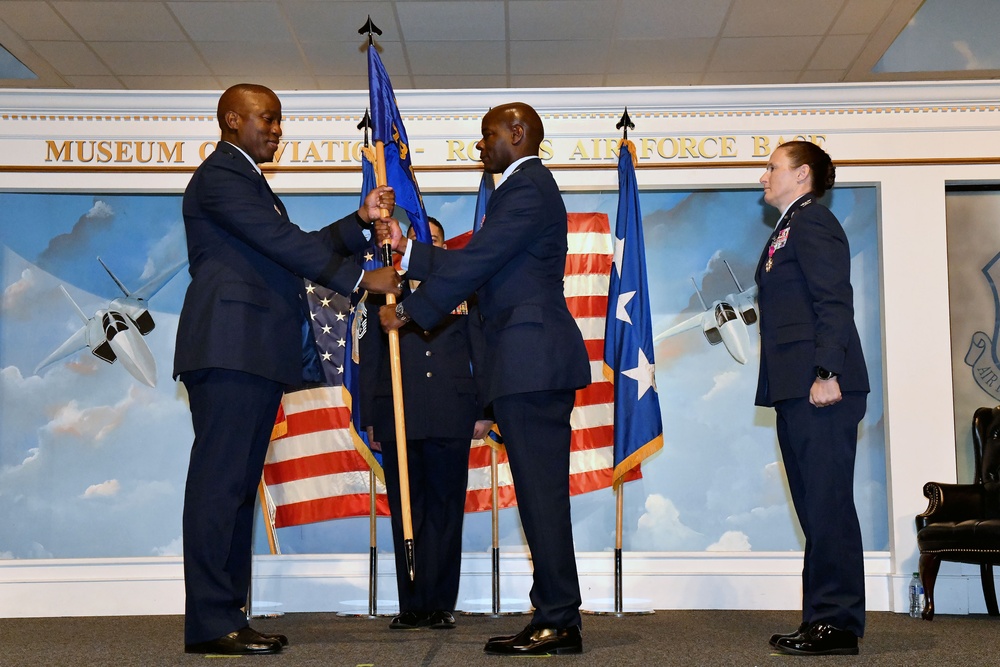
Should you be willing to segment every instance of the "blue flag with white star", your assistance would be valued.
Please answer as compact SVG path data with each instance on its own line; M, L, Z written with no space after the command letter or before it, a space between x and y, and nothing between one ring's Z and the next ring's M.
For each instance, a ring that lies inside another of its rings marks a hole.
M615 489L621 484L626 473L663 446L662 420L654 373L655 367L651 327L642 222L634 164L635 149L631 142L622 139L619 154L619 201L614 237L614 258L609 285L604 347L604 375L614 386L614 463L613 482Z
M431 244L432 240L426 213L411 163L409 143L390 80L374 45L370 44L368 48L369 91L370 99L372 140L383 143L387 185L394 187L397 206L405 210L419 242Z

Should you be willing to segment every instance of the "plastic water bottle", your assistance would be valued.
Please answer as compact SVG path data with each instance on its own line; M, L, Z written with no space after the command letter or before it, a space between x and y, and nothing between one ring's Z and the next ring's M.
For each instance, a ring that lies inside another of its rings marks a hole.
M914 572L909 584L909 598L910 602L909 615L914 618L921 618L924 605L924 590L918 573Z

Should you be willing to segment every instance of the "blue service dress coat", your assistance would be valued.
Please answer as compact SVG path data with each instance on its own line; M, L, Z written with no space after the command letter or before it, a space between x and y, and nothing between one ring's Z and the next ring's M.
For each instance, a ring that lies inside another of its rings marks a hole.
M778 440L795 510L806 540L802 578L803 596L802 622L811 624L823 622L863 637L865 624L863 549L853 490L858 425L863 417L870 384L854 316L848 239L836 217L810 193L793 202L778 224L761 255L756 274L761 342L759 378L755 404L775 407ZM818 366L835 373L843 396L839 403L819 408L808 402Z
M222 141L192 176L182 200L191 279L179 318L173 373L187 388L195 436L191 452L184 501L183 534L186 596L185 643L190 644L213 640L248 625L243 607L250 582L251 535L254 502L272 427L284 387L302 384L306 349L315 353L313 338L303 336L307 309L302 277L348 294L361 277L361 269L347 256L369 244L356 213L315 232L305 232L290 221L285 208L247 157L231 144Z
M810 193L794 202L783 217L761 255L755 275L758 286L759 328L761 339L760 363L756 405L771 406L782 399L808 397L817 365L837 374L842 392L869 392L867 369L854 319L853 292L850 280L850 255L847 237L835 216ZM765 270L770 259L770 270Z
M237 148L222 141L193 175L183 197L183 212L187 239L191 279L180 316L174 360L174 376L193 369L222 368L247 372L292 386L302 383L302 321L307 310L302 277L346 295L352 291L363 273L350 256L368 245L359 216L352 214L317 231L306 232L291 222L281 201L274 195L265 179Z
M401 374L405 411L411 515L414 541L415 577L412 582L408 576L401 514L399 474L388 338L374 320L370 320L359 342L361 425L372 426L375 440L381 443L394 546L400 612L454 611L459 591L462 550L462 534L468 478L469 454L475 422L484 417L474 370L481 353L477 332L478 314L463 301L455 313L449 314L434 329L426 330L411 322L399 329ZM366 309L370 318L386 300L383 295L368 295ZM409 281L404 282L404 298L410 294Z
M539 159L533 158L522 163L491 195L482 227L463 249L450 251L416 243L410 253L408 276L425 280L414 294L400 302L408 314L423 328L432 328L473 291L477 292L486 352L484 402L491 406L508 454L522 524L535 568L530 598L535 610L532 623L539 627L563 628L580 625L580 594L573 546L569 499L570 415L576 390L590 383L591 373L583 337L566 304L563 287L567 249L567 214L555 180Z

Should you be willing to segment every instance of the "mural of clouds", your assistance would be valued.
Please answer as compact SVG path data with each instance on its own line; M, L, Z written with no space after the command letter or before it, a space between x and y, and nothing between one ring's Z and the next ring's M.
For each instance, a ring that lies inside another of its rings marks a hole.
M88 487L83 494L83 498L101 497L105 497L117 495L121 489L120 483L116 480L108 480L99 484L94 484Z
M33 375L33 368L82 324L58 286L63 285L87 314L122 294L95 260L99 254L126 286L133 289L186 255L179 195L89 195L0 193L0 525L0 558L118 557L181 554L181 504L192 435L184 388L170 377L177 316L189 278L183 270L150 301L156 327L146 338L157 364L157 388L142 386L117 364L111 366L83 351ZM751 355L745 367L737 364L722 345L711 347L697 328L662 341L656 348L656 381L664 422L664 448L644 463L642 479L624 486L624 548L637 551L761 551L801 549L801 537L789 501L773 427L773 411L753 406L757 369L757 330L750 326ZM641 193L654 333L702 311L691 278L709 303L737 290L722 260L727 260L745 290L776 215L762 204L759 190ZM829 203L850 234L859 324L874 384L859 446L856 494L866 549L888 548L883 417L875 188L834 189ZM367 517L280 529L282 553L367 553ZM615 546L615 498L610 489L573 497L574 535L579 551L607 551ZM292 219L312 230L356 208L358 195L293 195L283 197ZM443 220L450 237L471 229L475 192L463 194L424 194L428 213ZM568 211L604 211L614 221L618 192L567 192ZM488 554L492 544L489 512L466 516L463 550ZM516 509L500 512L501 546L512 551L525 548ZM392 549L387 520L378 521L378 548ZM261 530L257 550L268 549Z

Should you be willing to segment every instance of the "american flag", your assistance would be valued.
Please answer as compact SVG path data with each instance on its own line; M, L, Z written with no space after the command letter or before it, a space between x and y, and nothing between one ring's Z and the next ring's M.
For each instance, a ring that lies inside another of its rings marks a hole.
M350 394L343 388L344 376L351 371L344 358L351 345L348 329L351 312L350 300L318 286L307 285L318 347L327 376L335 385L285 394L282 404L288 433L272 442L263 474L274 505L274 526L280 527L369 514L369 462L377 464L350 425ZM611 487L614 464L613 385L603 378L603 342L613 248L608 215L600 213L570 213L565 284L566 301L584 336L591 363L592 384L578 392L571 420L573 429L570 488L573 495ZM466 512L491 509L490 446L484 441L472 441ZM499 451L498 483L500 508L517 505L505 452ZM387 514L384 485L377 483L379 515ZM626 476L626 481L641 477L638 466ZM448 240L449 249L461 245L457 239Z
M370 511L370 470L377 470L376 484L377 514L388 516L388 502L378 463L352 424L351 411L354 400L344 383L351 384L353 369L349 355L352 347L350 327L354 310L350 299L326 288L307 282L306 288L317 346L328 385L286 393L281 403L285 424L285 434L273 439L265 461L264 474L273 525L277 528L347 517L368 515Z

